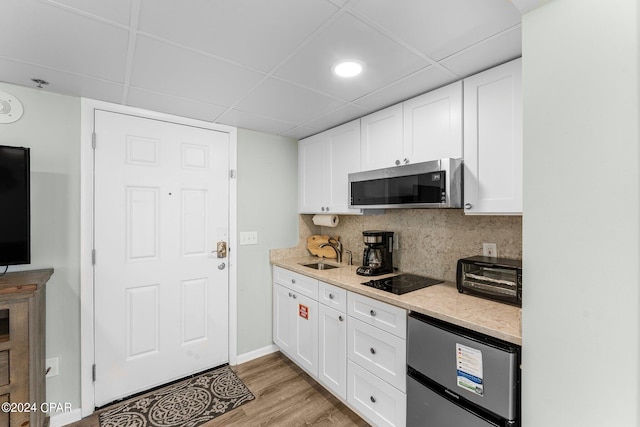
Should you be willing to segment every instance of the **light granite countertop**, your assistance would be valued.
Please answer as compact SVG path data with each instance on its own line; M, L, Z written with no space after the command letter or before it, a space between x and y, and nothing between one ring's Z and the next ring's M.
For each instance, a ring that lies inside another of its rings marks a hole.
M446 282L418 290L402 295L397 295L360 284L370 279L355 273L357 267L344 264L340 264L340 268L325 270L317 270L301 265L307 263L318 262L318 258L313 256L293 257L280 257L271 255L272 264L319 280L408 310L420 313L518 345L522 345L521 328L521 309L517 307L472 296L458 293L454 283ZM397 272L389 275L378 276L375 278L383 278L395 275L401 272ZM325 261L326 264L338 265L335 261Z

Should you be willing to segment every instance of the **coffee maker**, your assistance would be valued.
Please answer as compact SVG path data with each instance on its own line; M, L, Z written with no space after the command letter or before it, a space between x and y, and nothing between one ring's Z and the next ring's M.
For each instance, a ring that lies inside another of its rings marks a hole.
M363 276L374 276L391 273L393 272L392 247L393 249L393 232L385 231L369 230L371 231L363 231L363 240L366 246L364 250L362 266L357 268L356 273Z

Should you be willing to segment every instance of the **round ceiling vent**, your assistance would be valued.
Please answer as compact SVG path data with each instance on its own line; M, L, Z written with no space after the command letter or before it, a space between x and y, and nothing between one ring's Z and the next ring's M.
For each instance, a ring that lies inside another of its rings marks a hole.
M0 91L0 124L12 123L18 120L22 117L23 113L23 107L20 101L14 96L6 92Z

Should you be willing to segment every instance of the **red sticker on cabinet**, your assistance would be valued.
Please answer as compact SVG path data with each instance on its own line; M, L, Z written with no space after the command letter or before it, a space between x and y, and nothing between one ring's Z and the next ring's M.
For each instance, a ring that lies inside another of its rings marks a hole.
M307 320L308 320L308 307L304 305L300 304L299 305L299 316Z

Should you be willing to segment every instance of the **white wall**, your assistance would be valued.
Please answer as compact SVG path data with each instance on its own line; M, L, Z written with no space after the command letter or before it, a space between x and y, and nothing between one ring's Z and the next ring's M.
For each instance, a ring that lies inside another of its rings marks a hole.
M637 0L554 0L524 16L523 24L524 161L523 269L525 276L523 315L523 427L552 426L638 426L640 394L640 269L639 90L638 83L639 13Z
M47 402L71 403L75 409L80 405L80 360L79 251L79 230L80 112L80 99L7 84L0 82L0 90L14 95L23 103L24 115L20 120L11 124L0 124L0 144L31 147L31 225L32 261L31 265L12 267L8 271L52 267L56 270L47 285L46 294L47 311L46 346L46 357L59 356L59 375L48 379L46 384Z
M258 245L238 246L237 286L238 292L238 354L242 355L272 345L271 327L272 323L271 272L269 261L269 249L293 247L298 241L297 188L297 140L238 129L238 180L237 184L238 200L238 231L258 231Z

